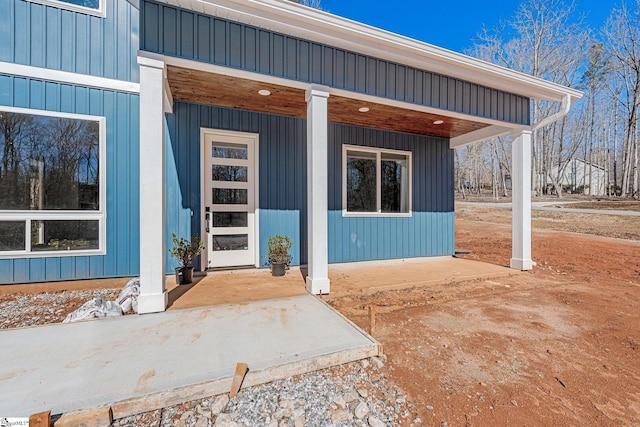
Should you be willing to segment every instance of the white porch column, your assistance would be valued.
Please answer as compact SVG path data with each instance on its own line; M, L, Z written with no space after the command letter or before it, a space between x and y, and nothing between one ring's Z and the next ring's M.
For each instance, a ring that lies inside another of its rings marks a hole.
M328 294L330 290L330 282L328 276L328 161L328 123L327 102L329 95L327 88L314 86L306 91L307 113L307 194L308 202L307 206L308 214L308 274L306 280L306 288L309 293L316 294Z
M513 135L512 150L512 256L510 263L510 268L521 270L532 270L533 262L531 258L531 168L532 146L530 130L524 130Z
M138 62L140 70L140 237L140 294L138 298L138 309L140 314L164 311L167 305L168 297L165 286L165 259L166 255L165 238L165 157L164 137L165 133L163 100L165 101L164 87L165 65L161 59L138 56Z

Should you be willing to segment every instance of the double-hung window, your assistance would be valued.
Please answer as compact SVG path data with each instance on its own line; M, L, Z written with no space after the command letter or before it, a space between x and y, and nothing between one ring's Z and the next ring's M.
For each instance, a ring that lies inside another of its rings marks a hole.
M343 145L343 215L348 216L411 216L411 152Z
M0 107L0 258L90 255L105 253L105 117L99 117L4 107Z

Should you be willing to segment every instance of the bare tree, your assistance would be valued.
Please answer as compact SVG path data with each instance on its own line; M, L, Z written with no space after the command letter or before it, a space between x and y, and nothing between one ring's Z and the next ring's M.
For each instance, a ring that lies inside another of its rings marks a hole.
M519 6L513 18L507 23L503 22L494 30L483 29L478 36L479 40L469 53L475 56L522 72L534 76L569 86L577 86L587 58L588 45L593 44L591 33L585 28L582 17L576 15L575 2L567 5L560 0L524 0ZM576 139L576 134L569 131L579 127L574 121L583 117L574 113L573 115L533 133L532 181L534 189L540 194L552 190L561 197L560 174L566 163L584 141ZM533 104L532 119L533 123L558 111L559 103L535 100ZM501 150L508 156L508 150Z
M608 19L604 30L605 44L607 51L611 54L612 68L612 73L616 78L608 84L612 85L611 93L618 93L617 100L622 111L625 115L624 136L622 151L622 171L621 196L624 197L630 194L635 198L639 198L638 144L638 127L640 103L640 0L635 1L635 10L630 10L623 2L620 8L614 8Z

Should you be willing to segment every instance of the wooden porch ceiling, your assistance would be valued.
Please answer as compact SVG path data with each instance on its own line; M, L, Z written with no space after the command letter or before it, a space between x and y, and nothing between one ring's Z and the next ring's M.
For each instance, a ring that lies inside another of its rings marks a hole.
M306 118L305 90L294 88L173 66L169 66L167 71L169 84L174 100L216 105L233 108ZM462 135L488 126L488 124L406 109L344 97L331 95L328 101L328 120L334 122L404 132L450 138ZM258 91L263 89L270 90L271 96L260 96ZM360 107L369 107L369 112L359 112ZM438 120L444 121L439 126L433 123Z

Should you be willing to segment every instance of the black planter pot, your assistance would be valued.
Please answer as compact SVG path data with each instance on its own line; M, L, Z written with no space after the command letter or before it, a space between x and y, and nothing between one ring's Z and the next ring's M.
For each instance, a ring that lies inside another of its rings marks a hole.
M192 282L193 276L193 272L194 268L192 267L184 267L182 270L182 280L181 284L191 284Z
M286 265L286 263L272 263L271 266L272 276L277 276L275 277L283 276L285 275Z
M183 284L191 284L193 277L193 267L176 267L175 270L175 274L176 284L180 285Z

